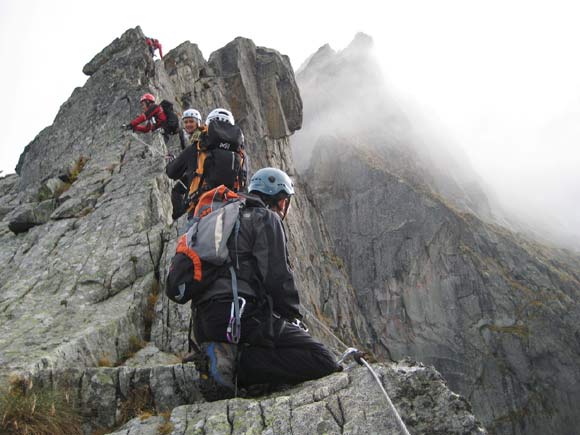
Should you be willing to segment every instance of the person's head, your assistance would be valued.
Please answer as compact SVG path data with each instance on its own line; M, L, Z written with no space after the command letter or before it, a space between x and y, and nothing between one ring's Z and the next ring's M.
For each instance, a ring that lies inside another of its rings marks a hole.
M188 109L183 112L182 119L184 126L185 131L189 134L193 133L201 124L201 117L200 112L194 109Z
M155 98L152 94L148 93L147 93L142 96L140 100L141 106L143 111L146 111L149 106L155 102Z
M275 212L283 219L284 219L289 209L291 196L295 193L293 184L289 176L282 170L268 167L258 170L251 179L248 189L250 194L254 194L259 196L269 209Z
M232 125L235 125L234 115L229 111L225 109L221 108L216 108L210 112L206 120L208 127L211 121L216 120L227 122Z

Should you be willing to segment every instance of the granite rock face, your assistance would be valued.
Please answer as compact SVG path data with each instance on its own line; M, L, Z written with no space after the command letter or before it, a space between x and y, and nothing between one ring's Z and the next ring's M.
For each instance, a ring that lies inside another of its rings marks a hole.
M155 70L145 48L113 53L111 58L92 74L83 88L76 89L60 110L53 125L45 129L28 145L19 162L19 176L11 191L13 212L20 216L30 208L35 209L50 201L53 205L51 214L47 213L27 231L17 235L2 231L0 257L0 373L3 377L9 370L96 366L101 357L116 361L129 351L132 342L148 338L151 320L145 315L150 301L157 294L156 265L164 247L163 235L170 221L169 182L163 174L164 161L150 151L162 147L157 137L144 138L151 142L147 147L120 129L120 124L138 112L138 95L148 88L148 73ZM142 37L140 29L127 32L121 39ZM3 218L3 226L11 219L12 214ZM66 180L60 187L55 179Z
M500 434L573 433L580 422L576 409L580 396L580 373L577 362L580 352L580 257L566 250L547 247L497 225L481 188L474 187L466 176L445 175L427 151L432 144L420 142L413 125L386 90L381 93L382 80L367 84L379 77L370 53L364 54L364 46L352 52L352 46L337 54L326 46L313 55L297 76L304 103L304 128L297 140L295 153L307 153L306 145L316 143L304 177L309 181L312 202L317 205L355 292L358 310L353 318L363 320L359 331L370 334L362 339L378 356L398 359L407 355L435 366L455 390L472 401L475 413L492 432ZM343 106L346 93L351 113L365 113L365 119L343 126L326 107ZM353 76L369 78L360 86L341 92ZM369 98L365 84L376 87L379 98ZM449 155L441 148L439 160ZM365 99L353 96L362 92Z

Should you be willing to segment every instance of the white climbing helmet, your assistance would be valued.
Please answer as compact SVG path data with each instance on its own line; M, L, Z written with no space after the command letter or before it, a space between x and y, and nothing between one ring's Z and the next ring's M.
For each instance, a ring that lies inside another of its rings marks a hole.
M221 108L217 108L210 112L206 120L206 123L208 126L210 122L215 119L221 121L227 122L231 124L231 125L235 125L235 121L232 113L225 109Z
M201 125L202 120L201 119L201 115L199 111L194 109L188 109L183 112L182 119L183 120L187 118L192 118L196 120L199 125Z

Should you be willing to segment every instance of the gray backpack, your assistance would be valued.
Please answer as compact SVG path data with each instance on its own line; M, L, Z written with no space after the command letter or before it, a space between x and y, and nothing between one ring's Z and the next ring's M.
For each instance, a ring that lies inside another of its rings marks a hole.
M230 255L227 243L232 233L236 233L239 228L239 212L244 203L242 198L224 186L220 186L203 194L194 213L193 224L186 233L179 238L175 254L171 261L169 272L166 281L166 294L173 301L180 304L184 304L191 300L193 304L200 300L204 292L218 277L226 275L225 270L230 269L233 284L237 287L234 270L231 266Z

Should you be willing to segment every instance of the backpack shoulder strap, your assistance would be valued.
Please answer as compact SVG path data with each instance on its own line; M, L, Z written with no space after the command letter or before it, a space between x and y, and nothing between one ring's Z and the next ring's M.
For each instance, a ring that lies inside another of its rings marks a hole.
M207 137L208 127L205 125L200 128L197 140L193 141L197 151L197 167L189 187L189 198L190 204L187 211L191 213L194 209L199 198L196 198L200 195L204 177L204 167L207 156L207 151L202 144Z

